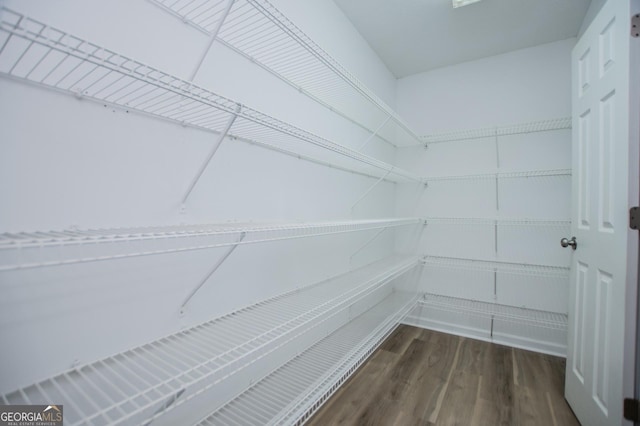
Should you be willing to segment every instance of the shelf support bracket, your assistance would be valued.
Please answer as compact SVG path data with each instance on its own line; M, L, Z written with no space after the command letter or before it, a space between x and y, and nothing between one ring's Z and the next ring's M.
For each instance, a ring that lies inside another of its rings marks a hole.
M237 103L235 111L231 116L224 129L221 131L208 156L201 166L197 173L190 184L182 200L183 207L188 198L199 180L217 151L225 137L226 137L234 122L241 110L241 105Z
M184 388L180 390L177 393L172 396L154 413L153 417L154 418L143 425L144 426L149 426L158 415L167 409L176 402L185 391L186 389Z
M369 143L387 123L391 118L391 115L389 115L375 130L372 134L368 136L368 137L364 142L359 148L358 151L362 151Z
M497 300L497 268L494 268L493 272L494 278L494 300Z
M496 154L496 166L499 171L500 168L500 162L499 139L498 128L496 127L494 131L494 135Z
M356 202L352 205L351 210L353 210L357 204L359 204L367 195L391 173L392 169L390 170L389 170L381 177L371 186L360 196Z
M215 28L212 30L208 45L207 46L200 58L190 77L189 81L193 81L200 69L213 44L217 38L218 34L232 7L235 0L228 0L225 8L220 18L216 24Z
M494 319L495 317L492 313L491 317L490 332L490 337L493 338L494 328Z
M495 193L496 199L495 197L496 205L496 211L498 215L499 213L499 183L500 175L501 174L497 173L495 175Z
M499 180L500 165L499 142L498 128L496 127L494 131L495 140L496 160L496 167L497 171L496 178L496 210L498 214L499 208L499 184L498 180ZM497 239L496 241L496 251L497 249Z
M187 305L190 301L195 295L206 283L209 279L220 267L233 252L244 239L246 236L247 232L242 232L239 238L216 263L210 271L206 276L190 293L182 304L180 310L180 315L184 314Z
M353 253L350 257L350 262L355 256L379 237L382 233L388 229L388 227L385 227L381 229L376 233L368 240Z

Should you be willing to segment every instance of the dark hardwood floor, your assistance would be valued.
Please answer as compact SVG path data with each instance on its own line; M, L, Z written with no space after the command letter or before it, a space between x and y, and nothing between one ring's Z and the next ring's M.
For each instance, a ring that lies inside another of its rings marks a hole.
M314 425L483 425L579 425L563 396L565 359L422 329L401 325L321 409L307 424Z

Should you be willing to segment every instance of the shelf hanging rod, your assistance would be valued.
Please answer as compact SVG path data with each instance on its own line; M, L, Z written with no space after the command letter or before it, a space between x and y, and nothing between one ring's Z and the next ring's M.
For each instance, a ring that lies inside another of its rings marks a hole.
M184 205L199 180L206 169L231 128L241 110L241 105L237 103L235 111L230 117L225 127L220 133L211 150L207 158L203 163L195 176L189 186L182 200L182 204Z
M242 232L238 240L234 245L230 246L226 253L220 258L201 282L197 286L193 288L182 304L180 308L180 315L184 314L187 305L190 301L195 295L207 282L211 277L220 267L233 252L244 239L247 234L246 232Z

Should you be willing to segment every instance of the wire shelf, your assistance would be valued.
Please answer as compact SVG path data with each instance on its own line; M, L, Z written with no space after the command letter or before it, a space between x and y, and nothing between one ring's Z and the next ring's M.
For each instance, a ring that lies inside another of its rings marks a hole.
M220 408L199 423L201 425L235 424L242 425L269 424L287 424L299 425L309 418L366 359L384 340L395 328L402 319L415 305L416 295L395 292L374 307L290 361Z
M395 133L401 131L404 140L412 144L420 144L419 138L391 108L357 78L326 52L267 0L236 0L227 15L224 11L229 0L150 0L173 15L209 36L216 32L216 40L255 63L311 98L393 145L398 145ZM354 102L362 107L353 109ZM394 124L385 126L387 120Z
M453 131L436 133L420 137L423 143L428 144L475 139L521 134L559 130L568 129L572 127L571 117L563 117L554 119L530 122L507 126Z
M467 313L490 318L500 319L505 321L526 324L544 328L566 331L567 327L568 319L567 315L559 313L530 309L466 299L426 293L419 302L422 307L448 311L461 314Z
M500 179L525 178L554 177L562 177L571 176L573 170L569 169L552 169L548 170L515 171L507 172L501 172L487 173L468 175L439 176L433 177L424 177L423 179L426 183L448 181L475 180Z
M0 249L86 244L121 242L128 242L136 240L147 240L185 238L229 235L236 236L242 233L248 233L245 243L269 241L273 239L272 235L277 234L284 238L300 237L359 231L417 224L422 223L422 219L414 218L319 222L291 223L238 223L234 222L213 224L175 225L168 226L79 230L47 231L9 233L0 234Z
M559 277L568 279L570 268L567 267L508 262L448 257L434 256L425 256L421 259L428 266L459 270L469 270L495 272L514 274L531 275L553 277Z
M64 32L5 8L0 8L0 75L46 87L65 93L134 111L218 134L235 114L238 118L228 133L229 137L281 151L295 152L302 142L322 151L336 153L339 157L355 161L357 165L337 165L343 168L380 177L388 174L395 179L422 182L419 177L379 160L294 126L207 90L194 84ZM320 165L327 162L319 159Z
M394 256L342 275L272 298L205 323L116 355L75 368L53 377L2 396L3 404L33 404L56 400L65 404L65 420L73 425L98 424L141 424L154 419L197 396L269 353L298 337L419 265L418 258ZM174 402L169 406L165 403L170 400Z
M216 248L312 237L390 228L423 224L423 220L415 218L303 223L255 224L234 223L133 228L6 233L0 235L0 272L24 269L58 266L145 256L194 251ZM43 248L62 246L71 248L81 246L81 250L43 252Z
M429 217L424 219L427 225L478 225L483 226L487 225L494 226L512 226L516 227L521 226L557 227L566 228L571 226L571 220L555 220L539 219L517 218L474 218L452 217Z

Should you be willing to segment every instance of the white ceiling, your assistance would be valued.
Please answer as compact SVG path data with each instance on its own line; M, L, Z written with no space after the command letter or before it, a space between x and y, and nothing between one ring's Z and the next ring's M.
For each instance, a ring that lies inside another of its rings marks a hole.
M453 10L451 0L334 0L395 76L399 78L429 70L576 36L591 0L486 0Z

